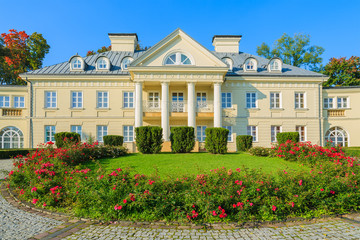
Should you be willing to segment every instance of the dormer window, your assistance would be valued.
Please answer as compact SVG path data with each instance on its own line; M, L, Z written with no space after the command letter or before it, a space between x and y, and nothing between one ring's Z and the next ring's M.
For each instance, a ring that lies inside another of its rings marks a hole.
M174 53L167 57L165 61L165 65L192 65L192 62L189 57L182 53L176 52L178 53Z
M252 58L250 58L246 60L244 64L244 71L257 71L257 63L256 59Z
M134 59L130 57L127 57L123 58L121 65L121 67L122 71L123 71L127 70L129 65L130 65L133 60Z
M74 69L81 69L82 68L81 63L81 61L77 58L76 57L72 63L73 70Z
M277 58L274 58L270 60L268 70L269 68L269 72L273 72L271 71L277 72L282 71L282 63L281 59Z
M233 63L232 59L231 59L227 57L223 58L222 57L222 61L228 65L229 67L229 71L233 71Z
M110 62L108 58L104 56L100 56L96 61L96 69L99 70L109 70L110 68Z
M80 71L84 70L85 66L85 62L84 61L80 56L76 55L77 56L73 56L69 61L70 65L70 69L73 70L77 71L81 70Z

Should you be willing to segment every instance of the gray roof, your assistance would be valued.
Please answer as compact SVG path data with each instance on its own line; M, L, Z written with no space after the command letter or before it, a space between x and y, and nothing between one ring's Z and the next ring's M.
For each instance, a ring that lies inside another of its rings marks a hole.
M98 54L97 54L83 58L86 64L85 71L70 71L70 66L68 61L25 73L31 75L129 75L128 71L122 71L121 66L121 62L123 58L129 56L136 59L147 51L124 52L118 51L110 51ZM267 76L282 77L280 76L289 77L325 77L325 75L289 65L283 64L282 72L278 73L272 72L268 72L267 68L266 68L270 60L260 57L242 52L236 53L221 53L212 51L212 53L220 59L227 57L231 58L233 61L233 71L227 73L227 76ZM99 56L104 56L108 57L111 63L111 67L109 71L96 71L95 62ZM250 57L255 58L258 62L258 68L257 72L244 72L243 67L244 61Z

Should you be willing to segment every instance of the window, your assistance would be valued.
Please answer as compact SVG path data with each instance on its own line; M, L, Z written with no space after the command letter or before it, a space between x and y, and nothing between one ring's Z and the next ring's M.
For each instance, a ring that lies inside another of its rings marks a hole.
M101 126L97 126L97 141L99 142L103 142L103 137L107 135L107 130L108 132L107 126L99 125Z
M253 142L257 142L257 126L247 126L247 135L251 135L253 138Z
M306 140L306 127L304 126L296 126L296 132L300 133L299 134L299 141L301 142L305 142Z
M278 92L273 92L271 93L270 94L270 108L274 109L281 108L281 94Z
M132 92L123 92L123 107L126 108L133 108L134 106L134 93Z
M253 58L246 60L244 66L244 71L256 71L257 69L257 61Z
M228 65L229 69L229 71L232 71L233 69L233 63L232 59L231 59L227 57L223 58L222 61Z
M160 108L160 97L158 92L149 92L149 108Z
M324 109L330 109L334 108L333 102L334 98L324 98Z
M188 56L184 55L186 54L180 53L179 52L177 53L171 54L165 61L165 65L191 65L192 63Z
M57 93L54 91L48 91L46 92L45 93L45 108L56 108L57 106Z
M0 107L10 107L10 97L8 96L0 96Z
M249 92L247 93L246 94L246 108L256 108L257 106L257 96L256 92Z
M100 91L98 92L97 93L97 107L100 108L108 108L108 92L104 91Z
M277 142L277 137L276 139L277 134L281 132L281 126L271 126L271 142Z
M330 128L326 133L325 137L326 141L330 141L333 147L334 146L338 146L347 147L348 145L348 135L346 131L340 127L332 127L334 128Z
M80 58L74 58L72 61L71 65L72 69L77 70L83 69L82 68L82 60L81 62Z
M25 106L25 98L22 96L15 96L14 99L14 108L24 108Z
M4 149L5 148L23 148L24 140L23 134L21 130L15 127L11 126L3 128L0 132L0 148Z
M132 126L123 126L123 132L124 138L124 142L133 142L134 140L134 127Z
M206 92L198 92L197 95L197 107L200 108L207 108L207 99Z
M197 126L197 140L200 142L205 142L205 138L206 136L205 134L206 126Z
M71 132L76 133L78 133L82 139L82 126L80 125L72 125L71 128Z
M45 141L46 143L52 141L50 142L55 142L55 136L54 138L55 133L56 129L55 131L55 126L51 125L46 125L45 128Z
M72 92L72 108L82 108L83 106L83 102L82 93L83 92L79 91L74 92L76 91Z
M281 71L281 61L278 59L273 59L272 61L271 59L269 66L270 64L270 69L268 70L273 71Z
M97 64L97 68L100 70L104 70L108 69L108 64L107 60L103 57L99 59L98 58Z
M301 109L305 108L305 93L295 93L295 109Z
M346 97L338 97L337 100L337 108L348 108L348 98Z
M222 95L222 108L231 108L232 106L232 94L229 92L223 92Z
M128 67L131 63L133 60L134 59L130 57L126 57L122 60L121 67L121 68L123 71L128 69Z
M232 126L224 126L222 127L229 130L228 138L227 141L230 142L234 141L233 140L232 135Z
M174 92L172 93L171 106L171 111L174 112L183 112L185 111L184 96L183 92Z

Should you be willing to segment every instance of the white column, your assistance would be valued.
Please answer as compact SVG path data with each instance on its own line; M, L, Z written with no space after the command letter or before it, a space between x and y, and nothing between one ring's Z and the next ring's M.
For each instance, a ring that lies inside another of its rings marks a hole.
M214 127L222 127L221 120L221 87L221 83L214 83Z
M196 128L196 110L195 91L195 83L193 82L189 82L187 83L188 89L188 126Z
M162 92L161 103L161 126L163 130L163 137L164 141L169 141L169 135L170 137L169 130L170 132L169 125L169 83L167 82L162 82L161 85Z
M143 105L142 96L142 82L135 82L135 127L138 127L142 126L143 108L142 110Z

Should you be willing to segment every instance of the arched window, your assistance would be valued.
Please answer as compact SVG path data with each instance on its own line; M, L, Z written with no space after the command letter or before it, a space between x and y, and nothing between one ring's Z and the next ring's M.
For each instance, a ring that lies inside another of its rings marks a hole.
M192 63L189 57L182 53L176 52L178 53L171 54L170 57L169 55L165 61L165 65L192 65Z
M131 63L133 60L134 59L130 57L126 57L124 58L123 59L121 64L121 68L123 71L128 69L128 67Z
M71 57L69 61L70 65L70 70L84 70L85 65L84 61L80 56L76 55L72 57Z
M233 69L233 63L232 59L228 58L229 57L226 57L222 58L222 61L228 65L229 67L229 71L232 71Z
M10 127L3 128L0 133L0 140L1 142L0 147L3 148L22 148L23 146L24 138L23 140L23 135L22 131L15 127L10 126Z
M274 58L270 60L269 65L269 69L270 73L272 71L282 71L282 62L281 60L277 58Z
M98 69L107 69L107 61L106 60L102 58L103 59L99 59L97 65L98 63Z
M72 63L72 69L82 69L82 64L80 60L81 59L75 58Z
M249 58L245 61L244 66L244 71L250 71L248 72L257 71L257 63L256 59L253 58Z
M246 69L249 70L254 70L254 64L255 66L254 61L250 61L252 60L248 61L248 63L246 65Z
M340 127L331 127L326 133L325 140L331 142L333 146L340 146L344 147L348 146L348 135L346 131Z
M273 61L270 65L270 69L273 70L279 70L279 65L278 61Z

